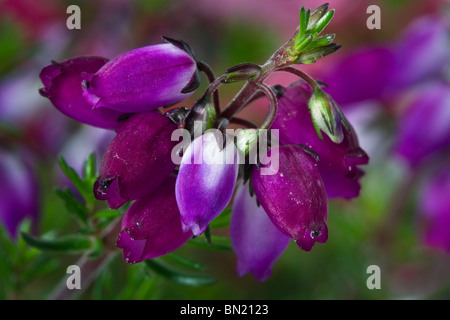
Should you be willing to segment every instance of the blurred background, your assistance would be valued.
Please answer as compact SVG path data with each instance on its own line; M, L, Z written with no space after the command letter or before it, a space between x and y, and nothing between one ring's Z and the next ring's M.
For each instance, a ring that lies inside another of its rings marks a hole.
M341 106L358 133L361 144L372 160L365 168L360 197L352 200L330 200L329 205L329 239L325 245L318 244L310 253L302 251L293 243L275 265L272 276L262 284L248 275L240 278L235 273L236 257L230 250L216 251L186 245L176 253L205 267L199 273L216 279L213 285L192 287L149 271L145 264L127 265L119 253L97 274L89 287L82 290L79 297L88 299L450 299L450 114L450 10L448 0L328 0L337 13L325 33L336 33L336 42L344 46L338 52L302 69L328 85L327 89ZM26 228L36 235L59 235L78 231L64 203L55 193L55 188L71 187L58 165L58 157L62 155L75 170L81 171L84 162L93 151L99 160L114 133L80 124L58 112L38 91L42 84L38 77L40 70L52 60L59 61L82 55L96 55L110 58L135 48L162 42L161 35L186 41L194 50L198 59L207 62L218 76L228 68L240 62L262 63L293 34L297 25L300 6L315 8L323 3L310 0L134 0L69 1L53 0L0 0L0 223L2 227L0 246L0 299L51 299L54 288L67 278L66 267L77 262L79 256L45 252L26 246L18 232L18 228ZM81 30L70 30L66 28L67 6L77 4L81 10ZM369 30L366 25L368 7L374 3L381 8L381 29ZM381 289L369 290L366 285L369 265L379 265L381 272ZM258 122L264 120L266 109L265 102L248 107L241 117ZM231 99L240 86L232 84L221 89L222 106ZM294 76L278 74L270 78L269 83L286 85L295 80ZM192 106L208 83L203 77L202 89L182 105ZM217 235L227 235L227 229L217 229Z

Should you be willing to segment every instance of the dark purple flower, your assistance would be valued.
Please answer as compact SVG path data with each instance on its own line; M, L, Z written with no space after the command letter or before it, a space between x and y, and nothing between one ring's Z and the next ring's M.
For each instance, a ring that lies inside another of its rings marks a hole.
M182 229L180 215L177 205L174 191L175 189L175 177L168 177L155 192L134 202L125 215L122 222L122 230L117 240L117 247L122 248L124 259L129 263L133 264L148 259L157 257L171 252L179 248L193 236L191 232L184 232Z
M124 114L113 110L103 109L93 109L91 105L87 103L83 97L82 80L82 72L94 73L102 67L108 60L106 58L90 56L92 57L80 57L49 65L43 68L40 74L40 78L45 87L40 90L41 95L48 98L58 110L67 116L80 122L99 127L109 129L114 129L118 127L118 119Z
M198 236L204 232L210 222L224 210L232 198L238 171L237 152L233 143L229 143L223 148L220 131L213 132L209 131L194 140L188 147L183 155L177 179L176 188L176 195L179 208L181 213L183 226L186 230L191 229L194 234Z
M123 121L117 132L116 136L109 145L102 160L98 178L94 186L94 192L97 199L102 200L107 200L111 208L118 208L128 201L138 199L147 195L160 185L169 175L176 166L171 159L171 153L177 142L171 140L171 135L177 127L167 118L156 110L132 115L129 119Z
M271 221L262 207L257 205L256 198L250 196L247 184L239 187L234 198L232 215L230 225L230 234L233 247L238 259L237 266L237 272L239 276L244 276L247 272L251 272L256 279L260 281L266 280L271 274L271 270L275 262L284 251L289 244L290 238L282 233Z
M424 236L424 243L432 247L438 248L450 253L450 235L449 231L450 227L450 167L447 165L436 171L429 179L426 183L421 194L420 210L427 223L427 225Z
M39 212L39 208L38 187L36 179L29 164L22 161L18 156L0 151L0 222L5 227L11 238L16 239L19 225L24 219L29 218L32 222L36 222Z
M275 226L286 235L295 240L299 248L310 251L315 241L324 243L327 239L327 196L323 182L317 166L317 159L300 147L292 145L279 147L279 166L278 171L263 175L261 169L265 166L253 167L251 174L251 180L254 192L258 200ZM271 153L276 151L270 149Z
M406 110L400 121L395 149L396 153L403 157L413 167L418 165L428 158L445 149L450 149L450 86L444 83L434 82L425 85L417 90L415 94L415 98L410 102L410 106Z
M271 129L279 129L279 137L281 145L296 144L300 144L306 146L314 151L318 155L319 159L318 168L322 177L329 198L339 197L350 198L359 196L360 186L358 180L364 173L358 166L363 165L368 163L369 159L366 153L360 147L355 131L351 127L348 131L345 125L342 126L343 135L343 141L338 144L331 141L329 137L323 134L323 141L318 136L311 121L311 117L309 113L307 103L311 95L311 90L305 83L297 82L285 89L285 91L278 99L279 106L277 115Z
M190 94L183 91L190 83L196 73L196 62L187 52L172 44L169 43L144 47L127 52L106 63L99 71L84 74L84 97L94 109L102 107L128 113L147 111L176 103L188 97Z

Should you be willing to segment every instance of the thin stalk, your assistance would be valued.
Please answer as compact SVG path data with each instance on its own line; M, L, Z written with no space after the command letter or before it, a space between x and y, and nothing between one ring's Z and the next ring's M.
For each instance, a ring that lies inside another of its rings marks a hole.
M277 114L278 107L278 103L276 95L270 87L262 83L258 83L258 88L266 95L269 100L270 103L269 112L266 117L265 121L263 123L260 128L263 129L269 129L274 121Z
M290 73L295 75L301 78L302 79L312 87L313 89L320 88L320 86L316 80L315 80L307 74L300 70L296 68L289 66L288 67L284 67L274 70L277 71L282 71Z
M213 71L209 65L201 61L197 62L198 69L206 75L211 85L215 80L216 78ZM213 93L213 101L215 110L217 115L220 114L220 104L219 93L216 88Z

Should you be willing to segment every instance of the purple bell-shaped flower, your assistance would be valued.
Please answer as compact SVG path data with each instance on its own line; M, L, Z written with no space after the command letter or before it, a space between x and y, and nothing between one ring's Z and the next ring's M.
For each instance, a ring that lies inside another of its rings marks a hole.
M177 205L174 191L175 189L175 177L168 177L155 192L134 202L125 215L122 221L122 230L117 240L117 247L122 248L124 259L129 263L133 264L148 259L157 257L171 252L179 248L193 236L190 231L186 232L182 230L180 215Z
M177 127L165 116L156 111L135 114L123 122L119 128L116 136L109 145L103 157L98 178L94 186L94 194L98 200L107 200L111 208L118 208L128 201L138 199L147 195L163 183L176 166L171 159L171 153L177 142L171 140L171 135Z
M229 143L224 147L222 137L219 131L212 132L208 132L194 140L185 151L182 158L176 185L176 195L178 204L182 218L183 227L187 230L191 230L197 236L203 233L206 229L209 223L223 211L231 200L234 191L238 170L237 152L233 142Z
M311 95L311 90L308 85L302 82L296 82L285 90L278 99L278 112L271 129L279 129L279 135L280 143L284 145L293 144L300 144L306 146L314 151L319 157L318 167L327 191L328 197L332 198L337 197L352 198L358 196L360 189L359 178L365 173L358 167L368 163L369 159L366 153L359 145L357 136L350 124L342 125L343 140L339 143L333 142L327 135L323 135L323 139L319 138L313 125L308 110L308 101Z
M109 129L116 129L119 125L118 119L125 113L107 109L93 109L91 105L87 103L83 97L82 80L82 73L94 73L107 63L108 59L100 57L90 56L70 59L59 63L55 62L43 68L40 74L40 78L45 87L39 91L42 96L47 97L60 112L73 119L83 123L98 127Z
M299 146L289 145L279 147L279 166L278 171L271 174L262 174L262 166L253 168L251 174L251 180L254 192L259 202L275 226L286 235L293 239L302 250L310 251L315 242L324 243L327 239L328 235L326 223L327 219L327 197L323 181L317 166L318 161L314 156ZM272 149L268 152L276 152ZM272 160L275 154L271 154Z
M255 197L251 197L247 184L239 187L234 198L232 215L230 225L230 233L233 247L238 259L237 266L237 272L240 277L250 271L257 280L262 281L270 277L272 267L276 261L289 244L290 238L279 230L271 221L262 206L258 206Z
M128 113L147 111L176 103L188 97L193 90L187 90L195 79L197 69L196 62L189 53L174 44L168 43L144 47L127 52L111 60L96 72L82 74L84 78L83 87L83 95L90 106L96 109L102 107Z

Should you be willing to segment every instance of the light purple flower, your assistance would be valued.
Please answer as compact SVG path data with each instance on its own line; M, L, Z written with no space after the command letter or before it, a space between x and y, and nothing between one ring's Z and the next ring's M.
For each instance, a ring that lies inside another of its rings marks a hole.
M324 75L319 78L328 85L324 90L328 92L336 101L340 105L346 107L350 104L363 101L382 99L388 90L396 60L396 56L392 49L387 46L375 46L360 48L350 53L333 66L328 69Z
M175 165L171 160L171 153L177 142L171 140L171 135L177 127L165 116L156 111L133 114L129 119L124 120L117 132L116 136L109 145L103 157L98 178L94 186L94 194L98 200L107 200L111 208L118 208L126 202L144 197L160 186L174 169Z
M193 236L191 232L186 232L182 230L180 215L177 205L174 191L175 189L175 177L168 177L155 192L134 202L125 215L122 222L122 230L117 240L117 247L122 248L124 258L128 263L133 264L148 259L157 257L171 252L179 248Z
M300 147L292 145L279 147L279 171L275 174L262 174L263 165L253 168L251 174L251 181L256 197L275 226L286 235L293 239L302 250L310 251L313 245L317 241L324 243L327 239L328 234L326 225L327 217L327 197L324 185L317 166L317 159Z
M35 224L39 214L39 200L38 185L34 174L31 167L28 163L22 161L18 155L9 154L0 150L0 222L6 229L12 239L16 239L19 225L26 217L32 220Z
M249 192L248 184L239 186L233 202L233 208L230 225L230 234L233 247L238 259L237 266L237 272L240 277L250 271L257 280L263 281L270 277L273 265L289 244L290 238L282 233L271 221L262 207L257 205L256 197L251 197Z
M415 92L415 98L410 102L410 106L406 110L400 121L395 148L395 152L407 161L412 167L416 167L437 153L450 148L450 86L446 84L438 82L435 82L424 85Z
M58 63L54 63L43 68L40 74L40 78L45 87L39 91L42 96L47 97L60 112L73 119L90 125L107 129L114 129L118 127L118 120L124 113L106 109L93 109L91 105L87 103L83 97L82 80L82 73L86 72L90 73L94 73L102 67L108 60L106 58L90 56L92 57L80 57L71 59Z
M444 70L450 66L450 39L449 35L450 29L450 23L448 17L436 15L429 15L415 21L408 27L399 41L393 46L396 56L396 66L392 74L393 79L390 84L394 87L398 88L402 88L410 86L433 79L442 78L444 74Z
M96 72L82 74L85 81L83 95L90 106L96 109L102 107L128 113L147 111L176 103L188 97L192 93L183 91L191 82L196 75L196 62L187 52L173 44L167 43L140 48L125 53L108 62Z
M420 211L427 224L424 232L423 239L426 245L433 247L438 248L450 253L450 196L450 167L447 165L434 172L434 173L426 183L421 193L420 206Z
M176 185L176 196L178 205L181 213L183 226L186 230L191 229L194 234L198 236L204 232L210 222L224 210L232 198L238 171L237 152L233 143L229 143L223 148L220 131L208 131L203 135L195 139L185 151L182 158Z
M271 129L279 129L279 135L280 143L284 145L293 144L301 144L313 150L319 156L318 168L322 177L329 198L342 197L350 199L359 195L360 187L358 180L364 173L358 166L367 164L369 160L368 156L360 146L355 131L351 128L350 132L343 124L342 128L344 136L342 142L338 144L331 141L329 137L323 134L323 141L318 136L311 121L311 117L309 113L307 103L311 95L311 90L305 83L297 82L287 88L278 99L279 106L277 115Z

